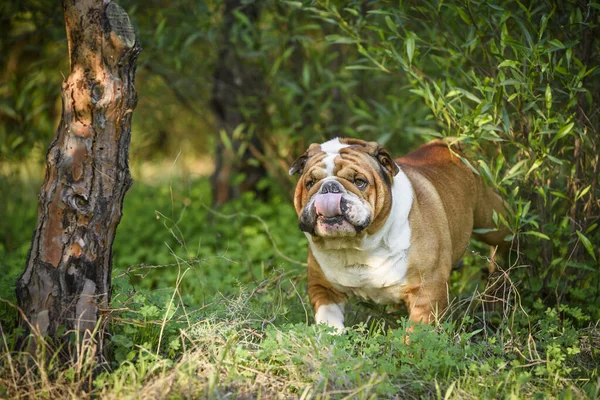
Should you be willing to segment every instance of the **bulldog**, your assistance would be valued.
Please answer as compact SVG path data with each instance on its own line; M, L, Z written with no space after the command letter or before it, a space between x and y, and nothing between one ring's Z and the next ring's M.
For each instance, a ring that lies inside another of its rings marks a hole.
M473 234L476 238L490 245L505 248L507 229L496 229L492 214L506 214L505 202L463 162L457 150L451 150L448 142L441 140L433 141L394 161L387 151L376 142L337 138L321 144L311 144L305 153L294 162L289 171L290 175L300 174L294 197L294 205L299 218L299 226L308 239L308 295L315 312L315 321L334 327L340 333L344 328L344 303L349 296L358 296L382 304L397 304L403 301L407 304L411 321L429 323L448 306L448 281L453 267L461 260L474 229L485 229L486 234Z

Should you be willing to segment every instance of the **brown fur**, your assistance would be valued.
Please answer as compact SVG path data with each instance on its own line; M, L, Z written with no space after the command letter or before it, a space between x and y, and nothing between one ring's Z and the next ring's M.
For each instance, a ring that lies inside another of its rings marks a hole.
M417 322L431 322L435 311L443 311L448 305L448 282L452 268L463 256L471 236L473 229L493 229L495 225L492 219L494 211L500 214L506 214L505 202L461 161L458 155L452 153L445 141L437 140L425 145L395 161L411 182L414 192L414 196L409 218L411 230L410 249L408 255L408 270L401 293L397 294L399 300L404 300L408 305L411 320ZM334 175L346 178L352 174L360 173L368 177L374 184L367 193L361 193L373 208L375 217L366 232L373 234L383 225L390 211L391 201L389 185L385 181L393 176L393 171L377 158L376 154L384 150L375 143L367 143L355 140L341 139L343 143L363 145L360 151L352 147L342 149L339 153L347 155L335 166ZM335 290L325 277L309 246L308 290L311 303L316 312L320 306L344 301L346 295ZM306 191L303 182L320 169L314 166L320 166L324 157L313 157L321 151L313 145L306 154L306 172L300 180L295 197L295 208L299 213L306 202L318 189L318 183ZM492 246L508 247L503 238L509 233L507 228L474 236ZM340 238L333 248L350 248L360 241L363 234L355 238ZM357 189L351 185L343 185L356 194ZM375 173L383 166L383 174ZM320 243L319 238L313 237L316 244Z
M412 230L411 247L407 280L406 300L409 306L411 320L429 322L436 307L440 311L444 310L448 302L447 285L452 267L459 262L465 251L473 229L493 229L495 225L492 219L494 211L503 215L506 211L503 200L463 163L458 156L450 152L446 143L442 141L434 141L396 161L409 178L415 190L415 198L409 220ZM476 236L491 246L507 247L504 237L510 232L505 228L486 234Z

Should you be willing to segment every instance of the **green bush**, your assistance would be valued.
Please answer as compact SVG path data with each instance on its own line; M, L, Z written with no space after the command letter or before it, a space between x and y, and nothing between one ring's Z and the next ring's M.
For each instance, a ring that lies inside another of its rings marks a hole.
M528 6L514 0L493 4L482 2L439 2L417 6L405 4L396 8L362 7L358 2L339 9L334 2L318 3L317 7L302 7L317 18L326 18L338 30L326 38L331 42L353 47L363 57L346 65L346 69L367 68L377 70L379 74L393 76L408 86L396 90L402 98L420 99L420 104L429 110L416 131L428 137L455 137L466 145L475 169L509 201L513 214L505 222L516 235L506 238L513 242L518 257L507 266L529 303L538 299L555 308L563 302L576 304L594 319L598 318L600 271L596 243L600 242L598 223L598 124L600 120L597 111L600 83L595 55L600 49L598 36L592 33L598 29L598 6L593 3L532 4ZM401 140L403 132L391 136L390 141ZM382 107L392 109L396 106L393 102Z

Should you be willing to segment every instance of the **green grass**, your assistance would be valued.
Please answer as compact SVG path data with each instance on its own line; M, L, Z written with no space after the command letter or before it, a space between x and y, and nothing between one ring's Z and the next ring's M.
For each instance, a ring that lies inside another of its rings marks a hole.
M0 357L0 397L60 398L64 397L135 398L461 398L597 398L600 394L600 329L597 318L570 304L549 308L521 283L515 282L500 314L484 315L481 303L484 284L478 278L487 261L469 251L462 271L452 274L451 292L455 300L437 325L417 327L406 346L407 312L356 300L351 301L347 315L351 327L346 335L332 336L325 327L313 325L313 313L307 300L305 274L306 244L303 234L297 229L296 216L289 200L276 194L267 205L247 196L215 212L204 206L211 200L207 180L181 181L155 186L136 183L126 197L124 215L114 243L113 306L109 327L107 363L98 368L84 357L68 368L59 368L55 359L26 361L27 356L14 351L16 311L5 303L0 307L2 322L2 353ZM19 204L19 221L9 220L14 225L11 248L4 244L0 258L3 274L0 297L14 302L14 280L24 265L30 234L35 225L35 197L24 195ZM13 186L9 193L25 193Z

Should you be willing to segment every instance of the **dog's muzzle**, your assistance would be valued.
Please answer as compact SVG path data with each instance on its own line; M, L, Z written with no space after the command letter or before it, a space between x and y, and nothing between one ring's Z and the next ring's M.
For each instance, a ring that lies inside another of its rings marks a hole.
M325 237L353 236L365 229L370 222L370 217L367 206L355 195L346 191L342 184L335 180L330 180L323 183L318 192L310 200L300 216L299 221L300 229L313 235Z

